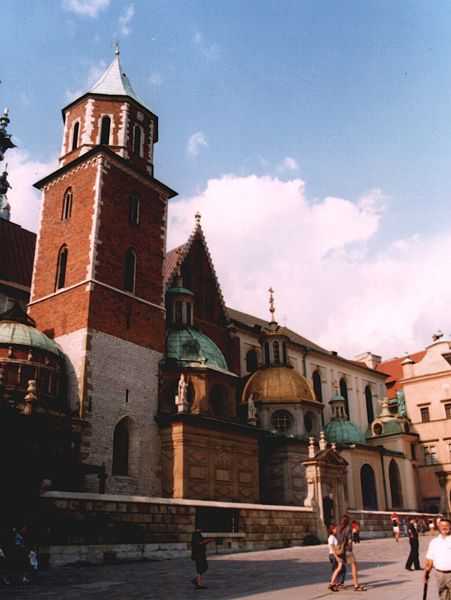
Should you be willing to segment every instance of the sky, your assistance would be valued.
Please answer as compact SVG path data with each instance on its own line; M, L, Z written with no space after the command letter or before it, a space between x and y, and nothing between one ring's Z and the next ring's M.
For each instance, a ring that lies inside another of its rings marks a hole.
M7 153L13 221L37 231L40 199L31 184L54 169L61 145L62 124L61 109L93 84L112 60L114 41L120 42L122 64L138 95L159 117L160 140L156 148L155 176L179 193L169 210L169 247L184 241L193 229L196 210L202 212L202 223L227 305L263 317L268 316L268 287L275 288L277 320L316 342L349 357L367 350L388 358L423 348L438 329L451 334L451 279L448 275L451 252L451 7L450 1L334 0L171 0L3 0L0 103L10 108L10 129L18 148Z

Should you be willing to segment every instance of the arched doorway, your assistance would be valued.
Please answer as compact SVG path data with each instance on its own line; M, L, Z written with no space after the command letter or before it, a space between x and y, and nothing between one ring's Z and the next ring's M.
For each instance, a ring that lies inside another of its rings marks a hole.
M389 477L391 496L392 504L392 508L401 508L403 503L402 494L401 480L400 475L399 468L395 460L392 459L389 466Z
M366 510L378 510L377 490L374 471L369 464L364 464L361 469L360 475L361 481L361 487L363 508Z

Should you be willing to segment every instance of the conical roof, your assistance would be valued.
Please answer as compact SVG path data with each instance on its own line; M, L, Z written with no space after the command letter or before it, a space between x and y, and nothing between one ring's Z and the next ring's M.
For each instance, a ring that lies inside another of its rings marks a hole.
M120 53L118 47L115 52L115 56L113 61L100 78L88 91L90 93L110 95L116 95L129 96L141 104L143 103L135 92L127 76L123 71L120 61Z

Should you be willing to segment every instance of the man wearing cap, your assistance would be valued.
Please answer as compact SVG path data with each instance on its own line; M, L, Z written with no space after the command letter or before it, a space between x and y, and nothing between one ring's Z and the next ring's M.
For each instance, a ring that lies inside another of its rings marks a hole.
M425 570L425 582L429 577L431 569L435 568L440 600L451 600L451 521L447 519L441 519L438 524L439 535L430 542L426 555Z

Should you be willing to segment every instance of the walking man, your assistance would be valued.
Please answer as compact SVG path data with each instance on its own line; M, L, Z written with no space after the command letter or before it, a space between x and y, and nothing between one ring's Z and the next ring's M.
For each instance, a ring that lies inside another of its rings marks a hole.
M425 581L429 579L430 571L434 568L436 572L437 582L440 600L451 600L451 522L447 519L441 519L438 524L439 535L430 542L426 555L425 570Z
M412 570L412 564L415 570L421 570L419 559L419 539L416 519L412 518L409 522L407 534L409 539L410 551L405 567L408 571Z

